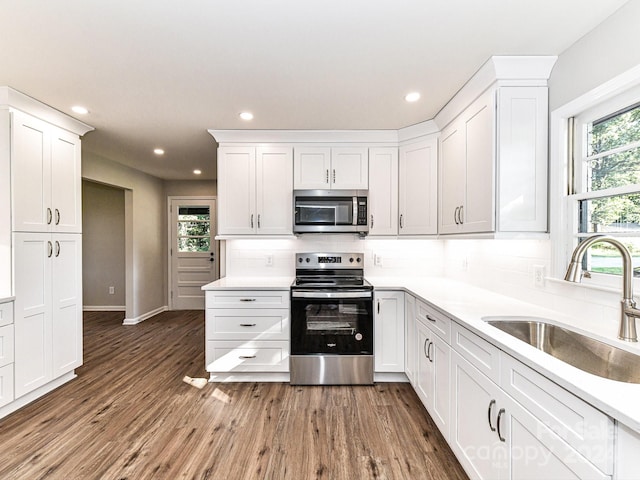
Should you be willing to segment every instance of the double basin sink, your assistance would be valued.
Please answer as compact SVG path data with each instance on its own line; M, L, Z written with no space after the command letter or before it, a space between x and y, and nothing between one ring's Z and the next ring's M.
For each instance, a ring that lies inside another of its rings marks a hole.
M485 322L518 339L560 360L586 372L608 379L623 382L640 384L640 356L584 335L572 330L554 324L540 318L530 317L483 317Z

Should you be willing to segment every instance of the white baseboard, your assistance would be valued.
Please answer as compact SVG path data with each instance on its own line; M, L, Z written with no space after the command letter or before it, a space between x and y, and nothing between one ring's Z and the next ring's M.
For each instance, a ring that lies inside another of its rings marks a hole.
M168 306L163 306L145 313L139 316L132 318L125 318L122 325L135 325L140 323L158 314L163 312L168 311Z
M83 307L83 311L91 312L100 311L125 311L126 309L125 305L121 306L90 306L84 305Z
M374 372L374 381L377 383L384 383L388 382L401 383L405 383L409 382L408 377L404 373L398 372Z
M71 371L63 375L36 389L18 398L6 405L0 408L0 418L3 418L8 415L39 398L68 382L76 378L75 371Z

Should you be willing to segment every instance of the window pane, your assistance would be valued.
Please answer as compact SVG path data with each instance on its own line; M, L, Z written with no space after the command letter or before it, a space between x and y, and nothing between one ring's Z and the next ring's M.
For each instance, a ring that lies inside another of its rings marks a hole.
M607 233L636 232L640 237L640 194L629 194L625 195L611 196L594 199L579 201L579 233Z
M588 134L588 156L594 155L614 149L640 140L640 105L635 105L624 111L615 113L593 123Z
M640 184L640 147L630 150L592 160L587 161L586 176L587 174L587 191L596 191L604 189L634 184Z
M210 236L210 223L208 222L182 221L178 223L178 236Z
M602 243L597 243L589 248L584 258L583 265L583 269L598 273L618 275L622 275L622 258L618 250L614 247L608 244ZM634 276L640 276L640 239L636 238L621 238L620 240L626 245L631 253L634 267Z
M178 239L178 248L179 252L208 252L210 244L210 237L183 237Z

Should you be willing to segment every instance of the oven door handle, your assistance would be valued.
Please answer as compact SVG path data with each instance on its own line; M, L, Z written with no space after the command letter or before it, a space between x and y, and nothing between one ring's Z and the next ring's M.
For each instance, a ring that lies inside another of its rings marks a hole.
M340 291L332 292L310 291L300 291L296 290L291 292L292 298L322 299L330 299L353 298L372 298L372 292L368 291Z

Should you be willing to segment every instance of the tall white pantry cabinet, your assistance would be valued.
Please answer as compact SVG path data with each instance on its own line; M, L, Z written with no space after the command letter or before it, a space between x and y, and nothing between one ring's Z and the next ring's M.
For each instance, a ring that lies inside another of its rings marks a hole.
M82 273L81 136L92 128L8 87L0 87L0 171L9 174L8 189L0 194L11 208L0 210L0 254L2 258L0 296L14 296L14 401L0 409L0 418L74 377L74 369L82 365Z

